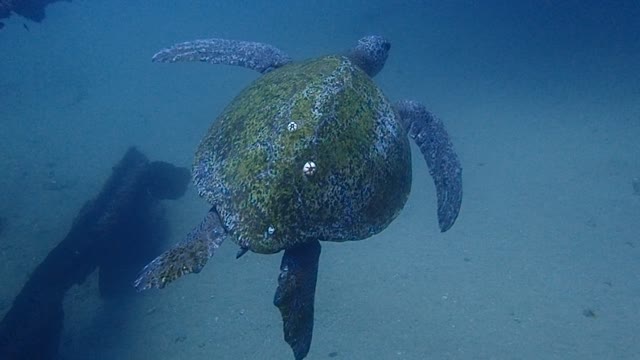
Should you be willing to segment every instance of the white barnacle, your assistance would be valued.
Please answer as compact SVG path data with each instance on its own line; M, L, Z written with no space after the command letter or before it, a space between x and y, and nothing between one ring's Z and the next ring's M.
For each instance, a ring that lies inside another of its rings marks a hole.
M305 163L303 167L303 173L307 176L312 176L316 172L317 168L316 164L312 161L309 161Z
M269 235L273 235L275 232L275 227L271 226L269 226L267 230L267 234Z
M296 122L292 121L290 122L289 122L287 126L287 130L290 132L297 130L298 126Z

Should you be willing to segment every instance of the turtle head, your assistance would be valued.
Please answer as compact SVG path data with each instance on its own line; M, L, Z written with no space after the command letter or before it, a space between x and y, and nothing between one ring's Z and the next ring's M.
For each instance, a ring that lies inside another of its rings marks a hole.
M347 57L370 76L373 77L382 69L386 61L391 45L384 37L375 35L367 36L360 39L355 47L348 51Z

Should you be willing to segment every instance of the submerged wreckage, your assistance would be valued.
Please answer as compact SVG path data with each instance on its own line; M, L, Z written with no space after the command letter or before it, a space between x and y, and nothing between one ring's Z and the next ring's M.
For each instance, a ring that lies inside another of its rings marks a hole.
M13 14L16 14L35 22L41 22L45 17L45 7L50 3L58 2L62 0L0 0L0 20L4 19L9 17ZM0 29L4 28L4 23L0 21ZM64 0L65 1L69 2L72 0Z

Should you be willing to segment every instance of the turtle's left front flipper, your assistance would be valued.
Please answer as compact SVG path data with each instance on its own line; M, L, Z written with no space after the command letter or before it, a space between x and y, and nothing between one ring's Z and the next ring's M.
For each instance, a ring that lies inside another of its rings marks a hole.
M263 43L226 39L212 38L179 43L158 52L152 57L152 62L166 62L170 63L179 62L205 62L213 64L218 64L240 66L254 70L264 74L291 62L291 58L281 50L271 45Z
M433 115L421 104L414 101L403 100L396 103L395 106L408 133L420 149L426 161L436 187L438 207L438 217L440 229L444 232L451 228L457 218L460 210L462 198L462 168L457 155L454 151L452 143L442 121Z
M314 302L318 265L321 248L319 241L315 241L294 248L285 250L281 264L281 272L278 279L278 286L274 299L274 305L278 307L282 316L285 341L291 346L296 360L304 359L309 351L313 332L314 312Z

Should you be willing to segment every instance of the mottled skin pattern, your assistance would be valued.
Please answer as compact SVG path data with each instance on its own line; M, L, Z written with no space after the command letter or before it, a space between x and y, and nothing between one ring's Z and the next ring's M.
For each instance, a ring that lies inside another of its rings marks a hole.
M373 77L381 71L387 59L390 48L390 43L380 36L367 36L358 40L358 44L347 52L347 57L357 66L371 77Z
M304 359L309 351L313 334L315 289L322 241L343 241L364 239L382 230L396 217L406 201L411 187L411 164L408 137L414 139L425 159L438 194L438 218L441 231L447 231L457 219L462 199L462 168L443 124L421 104L414 101L400 101L391 105L371 79L384 67L391 44L383 36L364 36L350 51L294 64L285 53L270 45L243 41L218 39L199 40L178 44L157 53L152 59L157 62L198 61L247 67L265 74L237 96L212 125L197 150L193 168L193 177L200 194L213 206L202 221L187 237L146 266L135 283L137 289L159 288L188 273L199 272L218 247L228 237L240 245L238 257L250 250L259 253L272 253L284 250L274 301L282 316L285 341L290 345L296 360Z
M153 56L152 61L157 62L183 62L196 61L205 62L213 64L223 64L241 66L264 73L268 72L287 63L291 62L291 58L280 50L270 45L262 43L245 41L239 41L223 39L203 39L176 44L170 48L164 49ZM261 57L251 56L256 53L260 53Z
M397 215L406 201L411 185L410 149L405 131L388 101L369 77L346 57L329 56L310 61L287 65L260 78L237 97L214 123L197 150L193 172L194 180L201 195L217 208L226 228L238 244L258 253L274 253L289 247L315 240L339 241L364 239L384 229ZM303 173L303 166L309 160L318 165L315 174L308 176ZM291 121L296 124L293 132L288 128Z
M457 218L462 200L462 169L457 155L453 149L453 145L447 133L441 120L428 111L424 105L410 100L399 100L394 106L404 127L408 132L409 136L414 140L426 161L431 176L434 182L437 194L437 206L439 225L442 232L449 230Z
M296 360L304 358L310 348L313 331L314 302L319 258L321 251L320 242L314 241L305 246L292 248L285 251L280 267L281 272L278 278L278 286L274 298L274 305L279 308L283 321L284 340L292 347Z
M139 290L149 289L152 285L162 288L167 284L184 275L191 273L199 273L205 265L208 260L215 252L218 247L223 243L227 236L226 232L223 231L218 214L213 209L206 214L205 219L195 228L191 230L183 240L154 260L145 267L144 272L148 275L145 277L140 277L134 281L134 286Z

